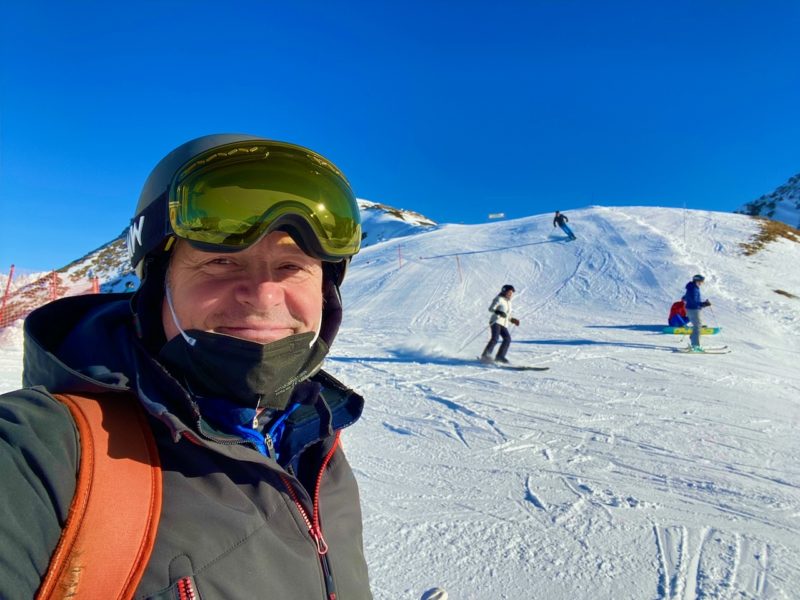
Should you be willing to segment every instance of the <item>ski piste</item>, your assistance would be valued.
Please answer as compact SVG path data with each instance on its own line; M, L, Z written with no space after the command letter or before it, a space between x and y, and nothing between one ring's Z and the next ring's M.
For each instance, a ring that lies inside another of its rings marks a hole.
M726 354L731 352L731 349L726 345L722 346L712 347L704 347L700 350L693 350L691 346L676 348L673 350L676 352L688 354Z
M504 369L520 371L544 371L549 370L549 367L536 366L530 365L525 365L505 364L494 361L485 361L478 357L477 358L478 362L483 366L500 368L500 369Z

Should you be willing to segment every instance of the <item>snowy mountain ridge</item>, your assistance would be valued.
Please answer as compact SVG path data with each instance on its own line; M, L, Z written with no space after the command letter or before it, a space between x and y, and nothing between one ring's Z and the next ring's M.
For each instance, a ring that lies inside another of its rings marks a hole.
M736 212L753 216L757 215L783 222L795 228L800 228L800 172L792 177L784 184L778 187L774 191L746 204Z
M92 277L98 277L101 283L101 291L105 293L128 291L128 285L138 286L138 279L132 271L128 259L126 245L126 236L128 232L126 228L113 240L56 270L73 286L88 287ZM365 200L357 199L362 218L363 247L392 238L404 236L436 227L436 223L419 213ZM11 290L24 290L25 286L49 275L47 271L41 273L27 273L22 277L17 276L12 281ZM0 272L0 286L4 287L8 277Z

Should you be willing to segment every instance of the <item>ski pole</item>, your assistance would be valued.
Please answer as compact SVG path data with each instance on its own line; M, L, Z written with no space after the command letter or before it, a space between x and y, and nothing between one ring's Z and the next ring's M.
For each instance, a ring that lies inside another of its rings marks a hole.
M488 325L483 328L476 334L461 346L458 350L459 353L462 350L473 341L486 330L489 326Z
M711 311L711 313L714 320L719 328L720 336L720 343L722 340L721 331L721 327L711 304L710 303L708 307Z

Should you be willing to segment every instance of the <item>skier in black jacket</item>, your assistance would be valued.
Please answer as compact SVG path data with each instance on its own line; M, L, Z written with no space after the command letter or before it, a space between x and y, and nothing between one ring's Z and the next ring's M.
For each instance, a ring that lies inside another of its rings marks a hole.
M576 238L570 227L567 224L569 220L566 215L563 214L556 210L553 222L553 227L559 226L567 235L570 240L575 240Z

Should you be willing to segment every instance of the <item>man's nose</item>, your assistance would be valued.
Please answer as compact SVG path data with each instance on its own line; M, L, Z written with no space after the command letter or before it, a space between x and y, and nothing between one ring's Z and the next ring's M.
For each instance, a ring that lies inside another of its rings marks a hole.
M237 300L245 304L260 308L269 307L284 303L284 288L272 270L269 266L261 266L249 269L244 279L237 287Z

